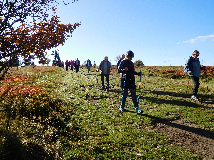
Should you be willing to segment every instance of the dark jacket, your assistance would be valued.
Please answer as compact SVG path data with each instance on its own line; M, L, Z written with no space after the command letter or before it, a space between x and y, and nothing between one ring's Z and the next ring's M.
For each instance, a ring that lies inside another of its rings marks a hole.
M88 61L86 61L86 67L90 66L91 68L92 65L90 60ZM89 61L89 66L88 64Z
M118 68L119 73L123 73L120 76L121 81L124 82L125 79L125 88L132 89L136 89L135 80L135 76L133 75L139 75L140 77L140 72L137 72L135 71L133 62L126 59L122 60ZM126 71L125 72L125 67L128 67L128 70ZM125 73L126 75L126 81L125 78Z
M80 61L78 59L78 66L80 66ZM76 67L76 61L74 61L74 67Z

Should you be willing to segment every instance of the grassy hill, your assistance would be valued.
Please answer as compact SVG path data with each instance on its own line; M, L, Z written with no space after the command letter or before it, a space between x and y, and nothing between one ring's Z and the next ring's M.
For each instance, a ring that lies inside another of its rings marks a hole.
M0 116L1 120L0 125L0 159L35 159L147 159L214 159L214 98L213 67L209 68L208 74L202 73L201 75L199 93L200 102L195 102L190 99L193 83L183 71L183 67L150 67L136 68L137 71L143 70L142 81L136 76L137 92L139 83L141 88L140 97L139 106L143 113L139 115L134 114L134 107L130 97L127 98L126 106L127 112L120 113L119 107L121 103L122 92L119 86L119 75L114 67L110 79L110 92L101 90L101 79L99 74L93 67L89 75L86 68L80 68L80 72L76 73L70 70L67 73L63 68L55 67L25 67L17 69L13 68L5 79L0 82Z

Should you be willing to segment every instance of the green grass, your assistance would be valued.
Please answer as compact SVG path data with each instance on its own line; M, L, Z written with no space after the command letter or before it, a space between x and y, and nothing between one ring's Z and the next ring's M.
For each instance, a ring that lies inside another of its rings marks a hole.
M27 76L33 77L30 81L22 82L8 82L12 85L34 85L45 90L47 98L37 95L38 103L47 104L42 108L49 109L49 115L43 115L39 112L38 117L32 116L20 116L18 110L16 116L12 116L10 123L10 134L6 134L6 128L8 112L1 112L1 157L8 156L9 152L5 150L5 141L13 138L17 141L15 146L22 146L21 151L24 157L32 158L35 154L29 154L33 147L31 146L38 146L34 152L41 151L41 159L81 159L180 159L201 159L189 150L184 149L177 145L165 135L154 130L155 122L159 120L162 121L180 117L186 122L193 123L199 127L210 131L214 131L214 112L212 104L207 103L212 101L214 85L210 81L206 82L202 79L199 94L203 97L204 103L194 103L186 96L190 96L191 92L187 87L188 78L178 79L165 78L160 75L152 76L145 74L142 77L140 99L139 107L145 112L141 115L134 114L134 107L130 97L127 97L126 108L129 112L120 113L119 108L122 96L119 85L119 74L113 71L113 80L111 75L110 78L111 87L109 92L101 90L101 83L99 73L92 69L91 75L87 74L87 70L81 68L79 73L64 70L57 67L53 69L45 67L39 71L26 67L20 69L18 73ZM29 102L35 105L29 96L29 100L17 103L30 106ZM1 106L2 111L12 103L8 101ZM141 68L142 72L147 74L147 68ZM139 85L139 77L136 77L136 84ZM0 86L6 86L6 83L2 82ZM189 88L193 87L190 80ZM10 74L17 74L16 70ZM207 90L207 85L209 85L210 91ZM16 150L21 149L18 147L13 149ZM135 69L139 71L140 67ZM113 82L116 85L112 87ZM11 98L16 98L16 95Z

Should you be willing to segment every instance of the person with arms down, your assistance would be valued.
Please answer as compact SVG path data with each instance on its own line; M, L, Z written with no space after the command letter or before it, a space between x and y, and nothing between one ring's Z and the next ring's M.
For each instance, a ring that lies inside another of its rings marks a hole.
M202 70L206 70L206 67L201 67L200 62L198 57L200 53L198 52L200 51L194 50L192 54L187 61L186 66L185 64L185 69L184 69L187 74L188 72L188 74L193 81L194 83L193 91L192 94L191 99L194 100L198 101L199 100L197 95L199 86L200 85L199 80L200 75L201 71Z
M108 58L109 57L105 56L103 62L102 60L99 66L100 71L101 75L102 87L103 91L105 88L104 81L104 77L106 77L107 86L106 88L108 92L109 90L109 75L112 69L112 65L111 64L108 60Z
M92 67L91 61L88 59L86 63L86 66L88 70L88 74L90 71L91 66Z
M137 100L136 92L135 77L134 75L138 75L141 76L142 74L142 72L136 72L134 68L134 63L133 65L132 58L134 57L134 53L132 51L128 51L126 54L126 58L123 60L121 62L118 68L119 72L119 73L123 73L120 75L120 85L123 91L122 103L120 107L120 111L124 111L125 103L126 99L128 95L128 90L130 90L135 109L135 112L138 114L142 112L139 108Z
M117 69L118 69L121 62L125 57L125 56L126 55L122 54L120 59L118 60L117 65ZM118 70L118 72L119 72L119 71Z
M80 62L78 59L78 57L74 63L75 68L76 70L76 74L79 70Z

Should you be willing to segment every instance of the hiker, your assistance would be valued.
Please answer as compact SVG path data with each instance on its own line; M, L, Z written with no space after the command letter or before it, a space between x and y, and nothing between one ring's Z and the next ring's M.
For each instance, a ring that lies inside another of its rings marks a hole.
M80 62L78 59L77 57L77 59L74 63L75 68L76 70L76 74L79 70Z
M86 63L86 66L88 70L88 74L92 65L90 60L88 59Z
M185 68L185 72L188 73L188 74L193 81L194 83L194 85L191 98L193 100L197 100L195 101L199 100L197 94L200 83L199 84L199 79L201 71L202 70L206 70L206 67L201 67L200 62L198 57L200 53L198 52L200 51L194 50L192 54L187 61Z
M128 95L128 89L130 90L136 113L141 113L141 109L140 111L139 108L137 100L136 92L135 77L134 75L138 75L141 76L142 74L142 72L136 72L134 68L134 63L132 61L133 56L134 58L134 54L131 50L126 53L126 58L122 60L120 64L118 69L120 74L121 72L122 74L120 76L120 85L123 90L123 92L122 103L120 107L120 111L124 111L125 103L126 99ZM124 85L125 82L125 87Z
M70 63L67 59L65 63L66 69L67 72L70 65Z
M70 62L71 69L73 72L74 62L72 59Z
M102 87L103 91L105 88L104 81L104 77L106 77L107 86L106 88L108 92L109 90L109 76L110 72L112 69L111 63L108 61L108 57L106 56L105 55L103 62L102 60L99 66L100 71L101 75Z
M125 56L126 55L122 54L120 59L118 60L117 65L117 70L121 62L125 57ZM118 71L119 73L119 70Z

